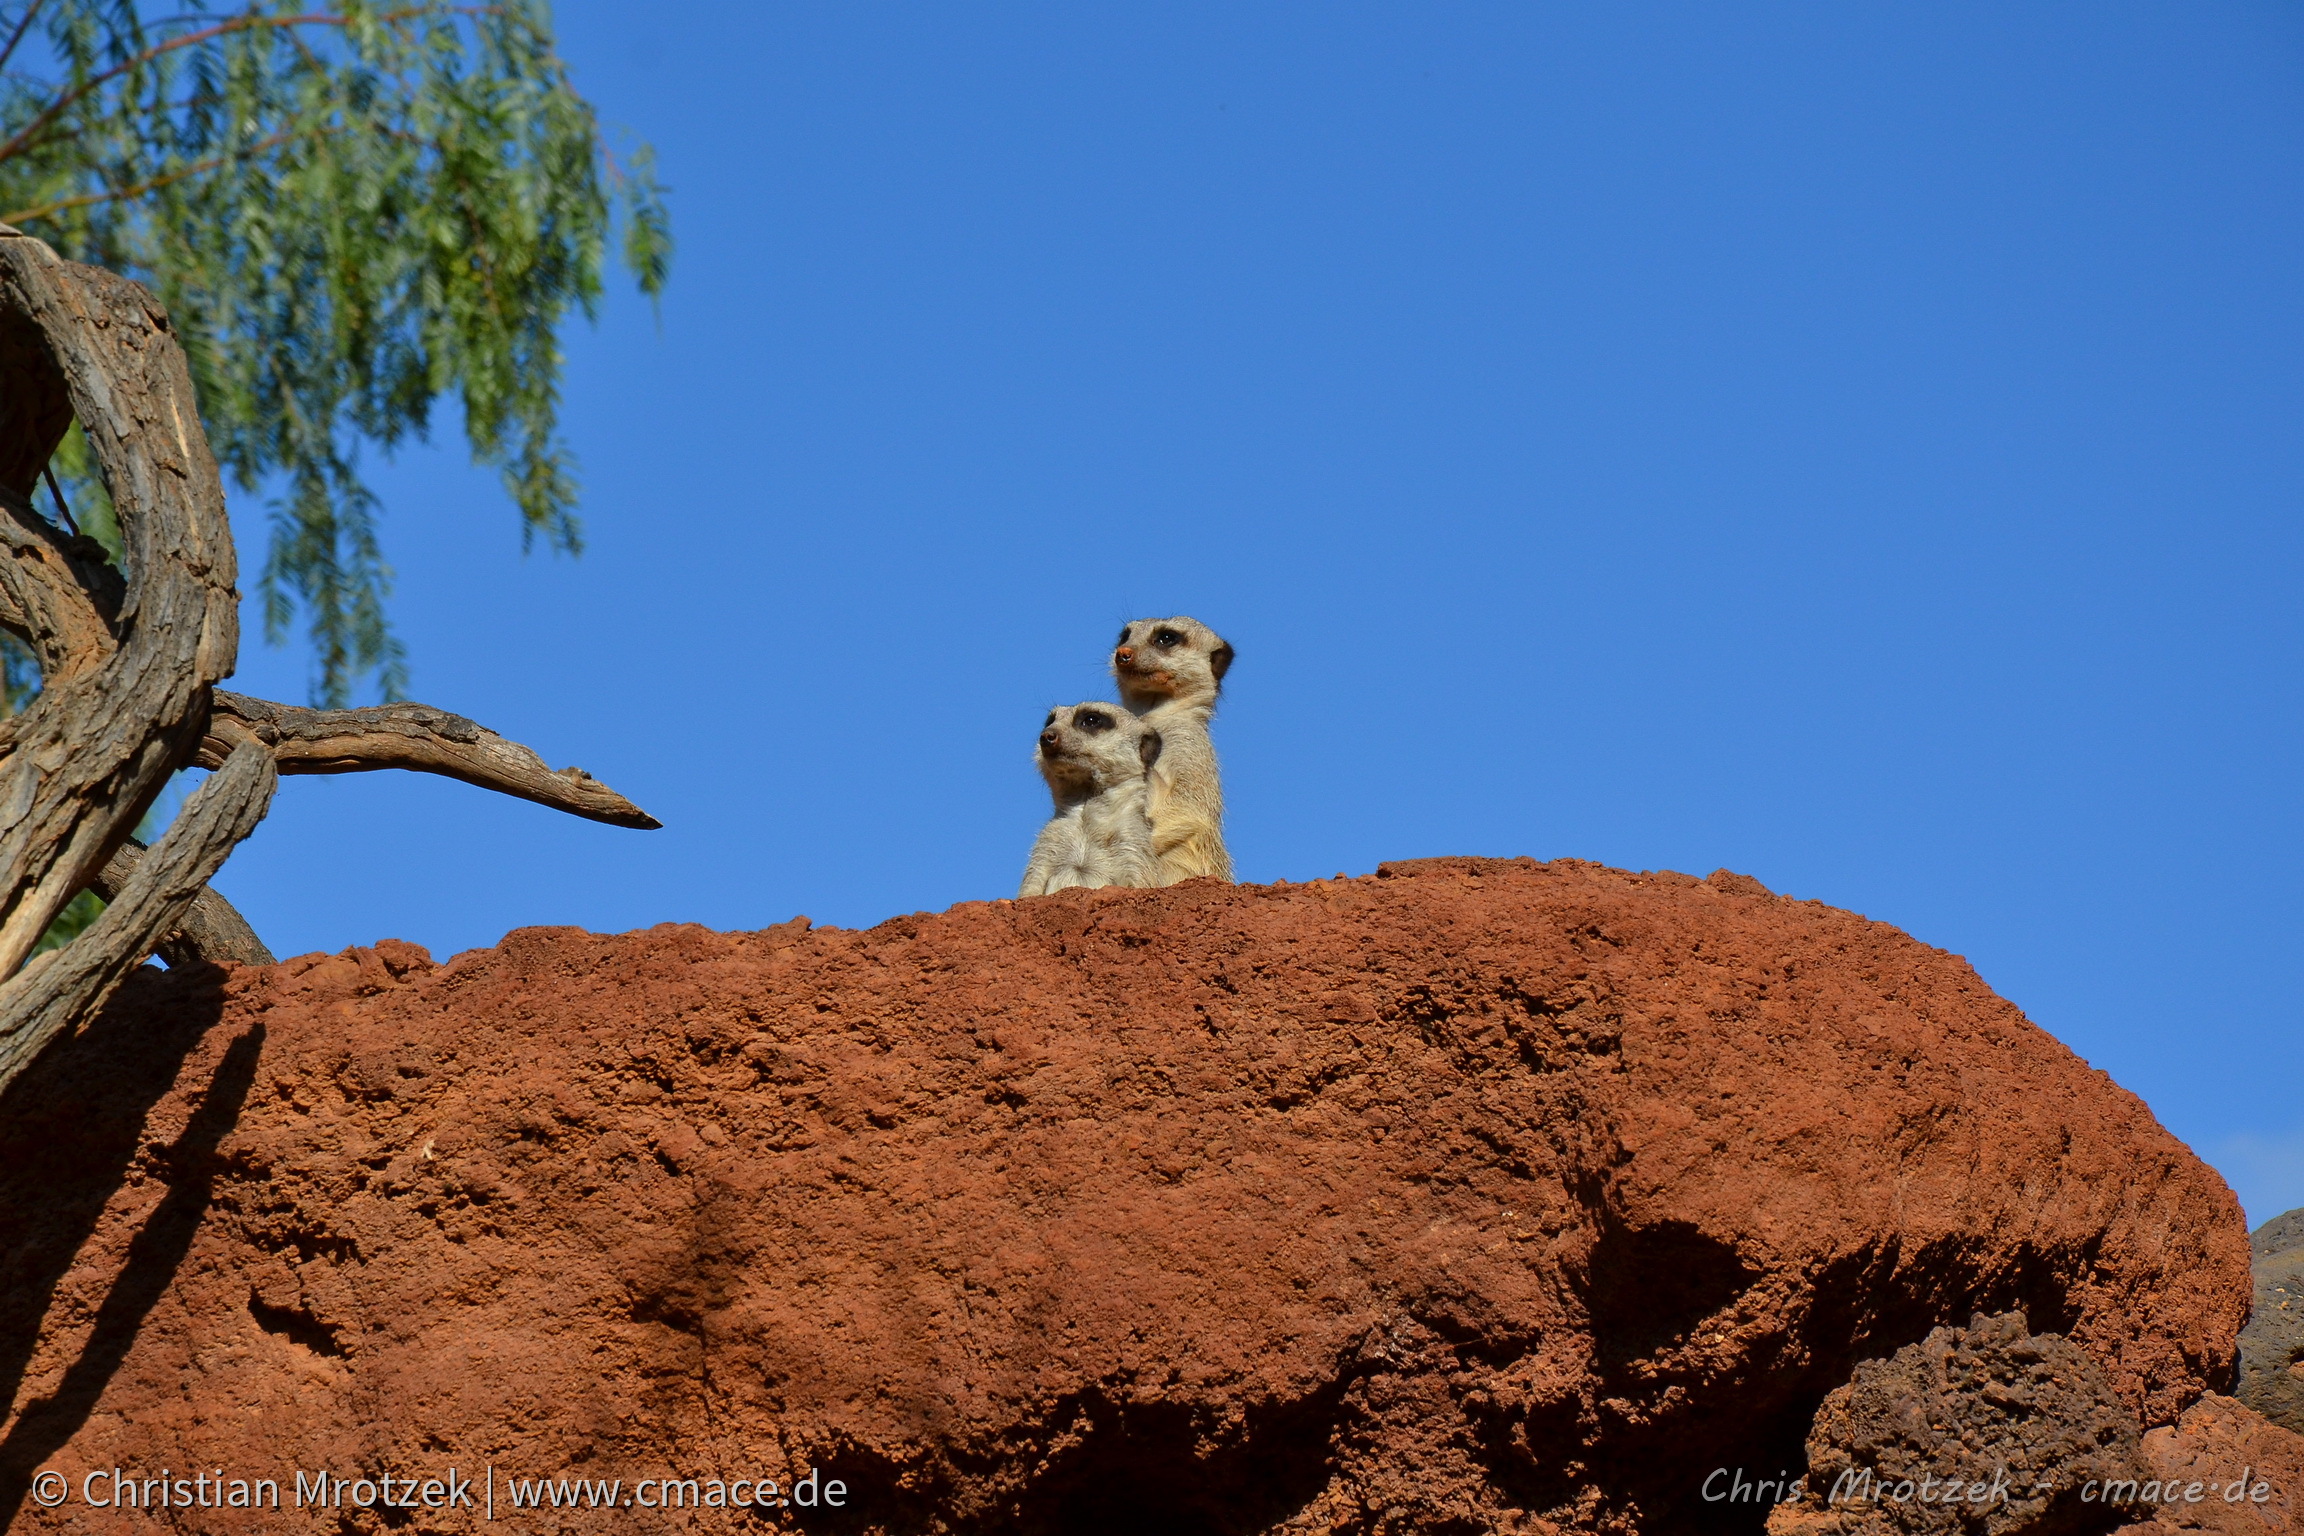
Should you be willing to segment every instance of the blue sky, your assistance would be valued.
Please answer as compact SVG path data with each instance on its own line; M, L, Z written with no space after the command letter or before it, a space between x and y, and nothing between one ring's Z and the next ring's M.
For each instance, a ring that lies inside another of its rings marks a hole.
M1104 650L1124 618L1192 612L1239 648L1218 732L1242 877L1305 879L1431 853L1566 856L1703 873L1720 866L1890 922L1956 953L2226 1171L2257 1221L2304 1201L2299 765L2304 369L2304 13L2287 4L1691 5L637 6L563 2L563 51L607 122L657 146L681 249L660 315L625 290L570 336L565 423L583 463L589 553L522 557L514 515L453 439L377 467L415 693L595 772L664 819L662 833L623 833L418 775L294 780L218 882L282 954L406 936L445 956L529 924L758 926L797 914L847 926L1011 891L1045 804L1028 752L1046 707L1105 694ZM250 636L237 687L301 699L310 659ZM253 571L264 507L241 497L234 513Z

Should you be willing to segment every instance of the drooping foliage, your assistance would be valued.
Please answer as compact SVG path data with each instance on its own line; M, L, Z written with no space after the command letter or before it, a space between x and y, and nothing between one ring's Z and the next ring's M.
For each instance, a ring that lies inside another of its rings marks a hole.
M643 292L660 293L670 261L669 223L647 149L616 157L555 51L548 7L539 0L485 5L256 2L233 12L112 0L25 0L0 6L0 220L42 237L64 255L139 277L160 294L189 356L206 431L231 482L272 494L270 544L257 582L268 637L279 642L301 611L314 649L314 702L342 705L364 678L398 698L407 668L385 613L391 578L359 452L425 435L441 399L454 400L475 458L499 471L527 539L573 553L580 547L573 460L558 432L559 325L571 309L594 312L611 243ZM82 525L105 522L101 488L75 435L56 459L62 497Z

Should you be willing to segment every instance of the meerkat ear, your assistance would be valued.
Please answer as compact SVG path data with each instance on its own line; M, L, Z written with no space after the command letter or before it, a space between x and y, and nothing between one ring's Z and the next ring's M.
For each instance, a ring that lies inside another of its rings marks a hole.
M1147 730L1140 739L1138 751L1143 768L1148 771L1161 754L1163 747L1162 737L1157 730Z
M1220 641L1217 647L1210 655L1210 664L1214 678L1220 683L1224 678L1235 657L1235 650L1229 643Z

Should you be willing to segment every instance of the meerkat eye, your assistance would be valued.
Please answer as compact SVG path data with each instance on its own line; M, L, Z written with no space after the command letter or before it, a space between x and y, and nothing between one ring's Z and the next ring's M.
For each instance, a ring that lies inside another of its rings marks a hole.
M1108 729L1112 723L1109 717L1098 711L1079 711L1074 718L1075 725L1082 730L1093 733Z
M1044 720L1043 725L1044 729L1054 724L1056 719L1056 712L1051 710Z
M1123 627L1115 643L1116 647L1127 643L1133 625Z
M1184 643L1184 637L1180 631L1164 628L1155 632L1154 643L1164 649L1171 649Z

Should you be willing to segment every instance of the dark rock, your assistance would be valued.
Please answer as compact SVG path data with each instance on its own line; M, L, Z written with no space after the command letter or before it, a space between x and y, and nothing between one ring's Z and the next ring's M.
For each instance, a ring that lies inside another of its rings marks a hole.
M2251 1234L2251 1249L2255 1257L2262 1258L2284 1254L2304 1246L2304 1207L2272 1218Z
M1965 1329L1939 1328L1886 1359L1860 1363L1852 1380L1825 1397L1810 1433L1805 1498L1777 1510L1767 1525L1771 1536L1879 1536L1912 1532L1978 1533L1982 1536L2068 1536L2105 1529L2124 1516L2083 1495L2090 1481L2142 1482L2138 1425L2094 1359L2059 1334L2031 1335L2022 1312L1977 1318Z
M2265 1418L2289 1430L2304 1432L2304 1335L2304 1208L2273 1218L2251 1235L2254 1306L2252 1316L2239 1338L2240 1376L2236 1397Z

